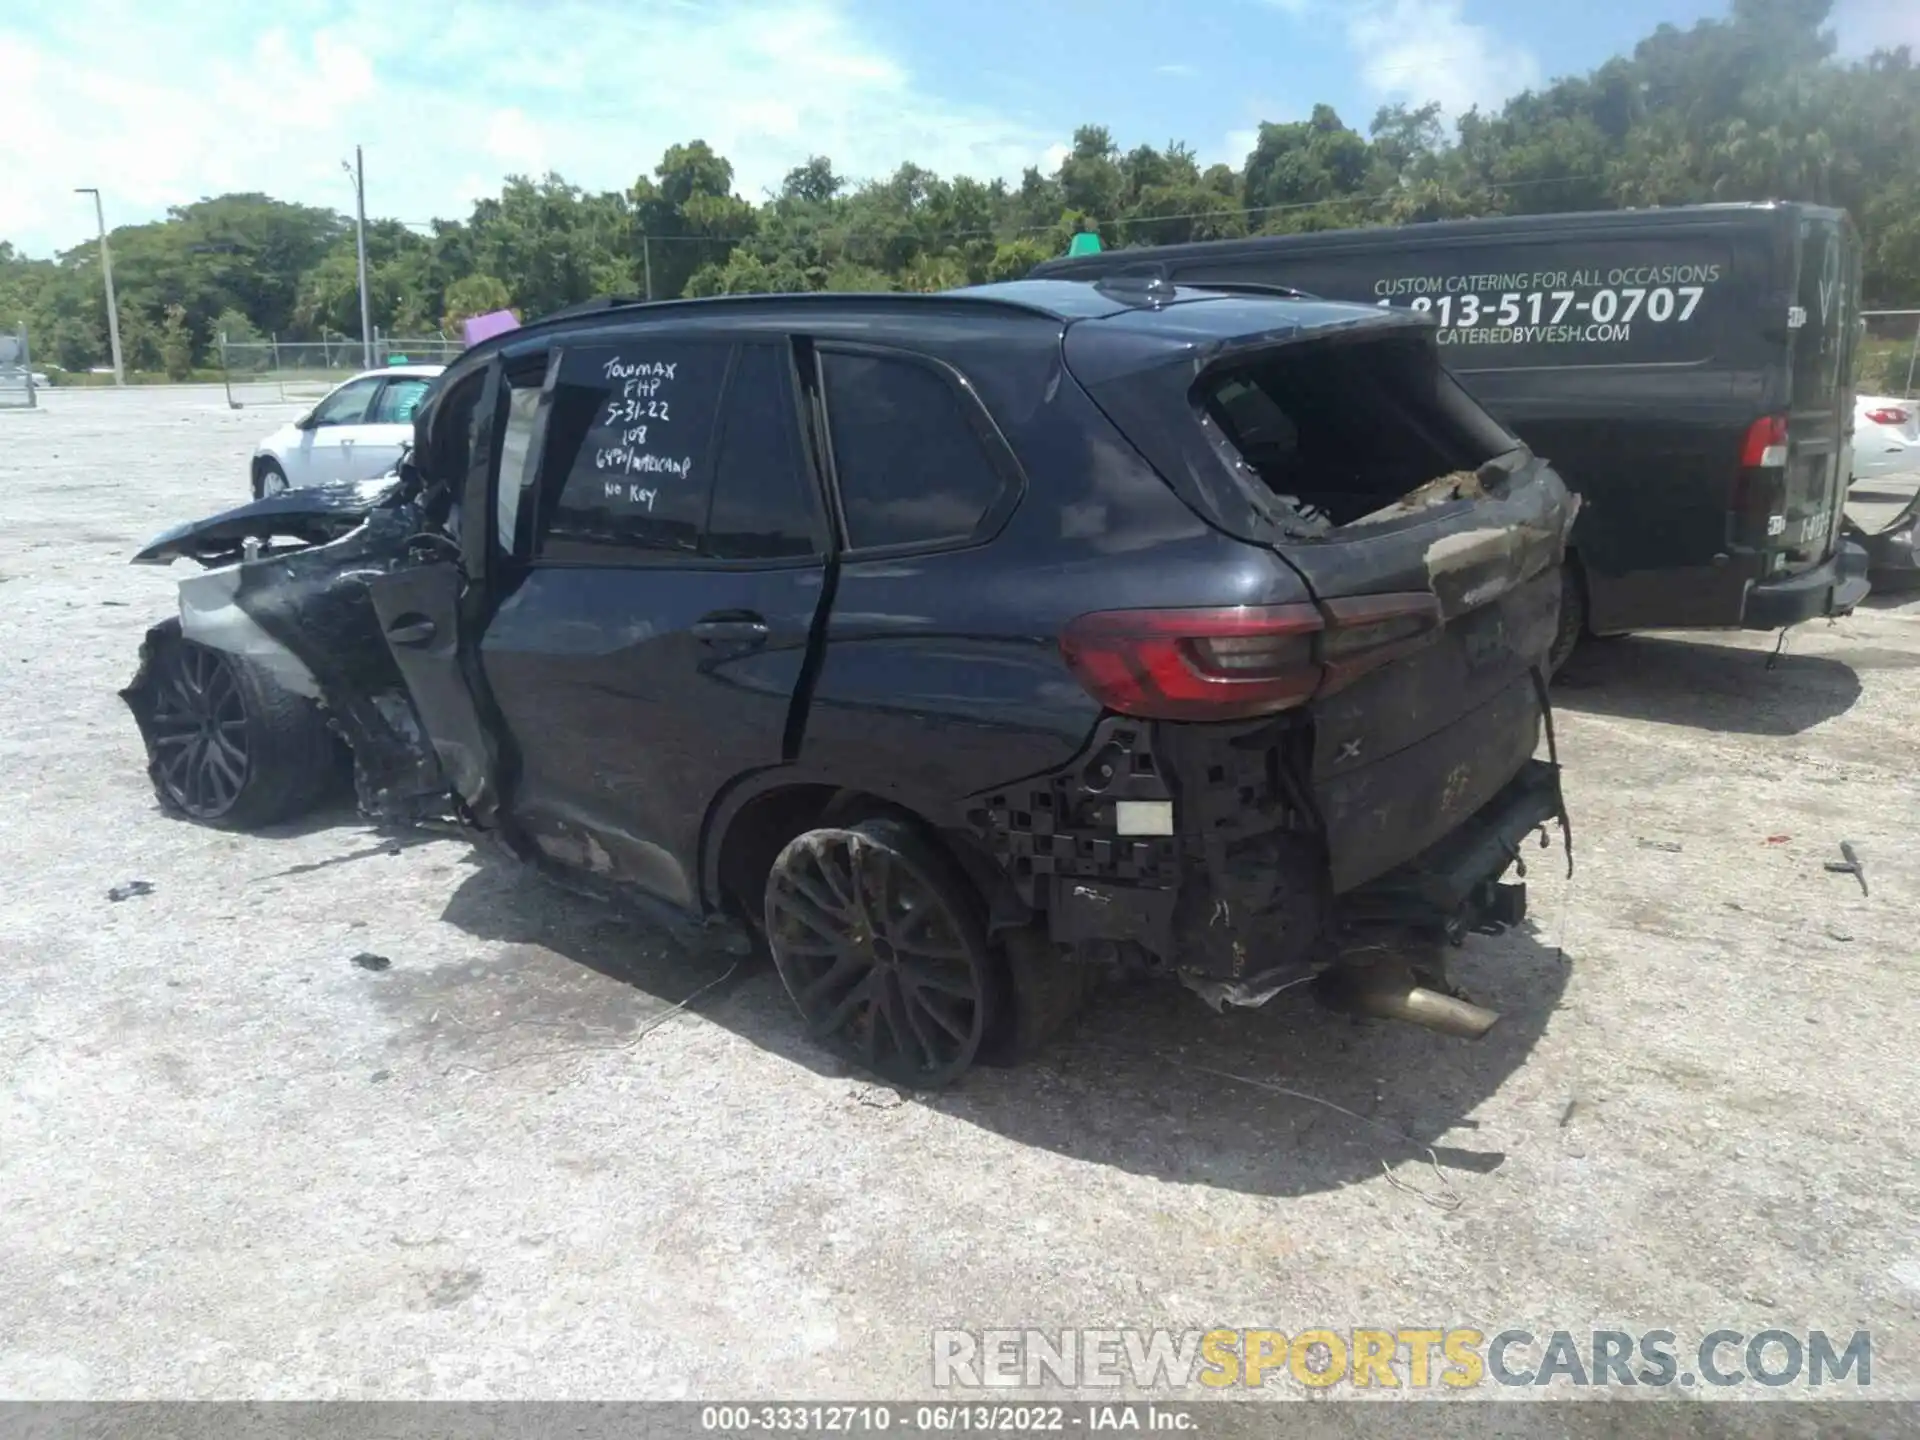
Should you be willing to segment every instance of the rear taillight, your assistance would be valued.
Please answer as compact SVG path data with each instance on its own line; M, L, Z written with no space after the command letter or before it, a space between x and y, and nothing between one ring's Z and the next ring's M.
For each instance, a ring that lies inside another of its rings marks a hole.
M1742 447L1741 464L1745 467L1760 467L1777 468L1786 466L1788 455L1788 423L1785 415L1764 416L1754 421L1747 431Z
M1283 711L1351 683L1360 675L1427 642L1440 628L1439 602L1433 594L1425 593L1348 599L1317 606L1311 604L1096 612L1069 623L1060 641L1065 662L1084 688L1109 709L1136 717L1175 720L1227 720Z
M1904 409L1896 407L1877 407L1866 412L1866 418L1872 423L1884 426L1902 427L1906 425L1910 418L1909 412Z

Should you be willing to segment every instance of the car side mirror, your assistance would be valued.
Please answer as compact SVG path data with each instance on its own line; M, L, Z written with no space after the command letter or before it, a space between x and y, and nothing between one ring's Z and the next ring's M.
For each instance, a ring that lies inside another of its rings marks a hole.
M316 424L316 412L310 410L293 422L295 428L303 431L315 428Z

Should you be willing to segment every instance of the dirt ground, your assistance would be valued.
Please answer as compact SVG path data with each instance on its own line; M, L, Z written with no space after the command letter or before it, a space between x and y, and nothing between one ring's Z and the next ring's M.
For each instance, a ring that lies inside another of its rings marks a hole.
M165 817L151 800L136 732L119 699L146 624L172 611L175 573L124 563L152 533L244 498L246 455L285 410L228 411L218 390L44 393L41 412L0 416L0 1397L903 1397L929 1394L933 1327L1448 1327L1679 1332L1871 1329L1873 1396L1920 1396L1920 963L1914 943L1920 873L1920 601L1875 600L1854 618L1795 631L1771 669L1772 636L1675 635L1590 645L1557 692L1578 859L1570 881L1555 851L1530 853L1533 918L1526 932L1468 941L1457 978L1506 1019L1479 1045L1383 1023L1352 1024L1285 994L1263 1011L1214 1016L1182 991L1114 990L1037 1062L919 1098L863 1082L808 1045L771 971L724 976L726 964L495 863L453 837L376 834L347 810L266 836L230 836ZM1853 842L1872 890L1823 866ZM138 878L152 893L114 903L107 891Z

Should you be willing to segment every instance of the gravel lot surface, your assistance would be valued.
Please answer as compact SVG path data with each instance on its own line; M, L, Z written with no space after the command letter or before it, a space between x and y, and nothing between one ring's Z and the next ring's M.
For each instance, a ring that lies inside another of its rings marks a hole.
M1770 671L1771 636L1667 635L1588 646L1557 691L1579 866L1535 852L1528 932L1467 943L1457 978L1506 1019L1477 1046L1390 1024L1352 1024L1284 994L1263 1011L1215 1017L1186 993L1153 987L1113 990L1037 1062L917 1098L854 1077L806 1043L772 972L737 973L668 1015L726 965L514 871L449 837L380 834L342 811L267 836L230 836L165 817L153 803L135 730L119 699L145 626L172 611L175 572L126 565L131 550L166 525L242 501L249 448L288 408L227 409L218 390L46 393L39 414L0 413L0 1395L19 1397L905 1397L929 1393L934 1326L1395 1327L1676 1330L1682 1355L1708 1330L1873 1331L1873 1394L1920 1396L1920 963L1914 943L1920 873L1920 601L1882 601L1843 622L1802 627ZM1853 841L1872 890L1822 867ZM137 878L153 892L115 904L108 889Z

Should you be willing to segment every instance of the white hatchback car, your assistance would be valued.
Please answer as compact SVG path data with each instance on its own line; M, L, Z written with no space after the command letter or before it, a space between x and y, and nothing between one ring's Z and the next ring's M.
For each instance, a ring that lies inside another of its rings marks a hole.
M330 481L372 479L392 471L413 436L413 415L444 366L398 365L354 376L327 394L306 415L268 436L257 447L251 463L252 490L256 498Z

